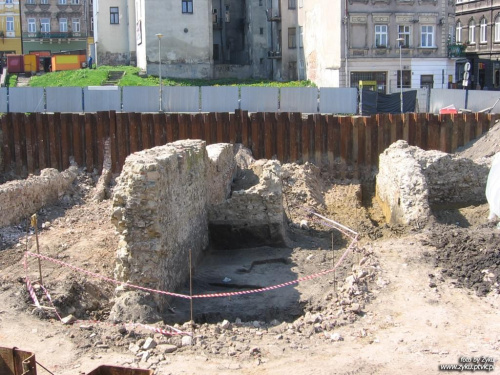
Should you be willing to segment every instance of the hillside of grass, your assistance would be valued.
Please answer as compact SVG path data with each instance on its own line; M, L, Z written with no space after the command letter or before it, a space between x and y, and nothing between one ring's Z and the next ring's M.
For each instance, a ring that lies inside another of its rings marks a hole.
M125 74L118 84L120 86L159 86L159 78L155 76L139 76L139 68L128 66L101 66L96 69L84 69L46 73L38 76L33 76L30 81L30 87L72 87L100 86L106 81L109 71L124 71ZM161 82L165 86L256 86L279 87L309 87L315 85L309 81L301 81L281 82L265 80L257 80L253 79L249 80L225 79L214 80L200 79L178 79L163 77Z

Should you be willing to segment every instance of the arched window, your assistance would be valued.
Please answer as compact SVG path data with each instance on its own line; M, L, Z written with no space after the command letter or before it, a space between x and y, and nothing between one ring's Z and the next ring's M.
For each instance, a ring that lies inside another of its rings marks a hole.
M487 41L487 20L484 18L483 18L480 23L480 43L486 43Z
M460 19L456 24L456 31L455 29L456 34L455 39L456 39L456 43L461 43L462 41L462 27Z
M474 44L476 43L475 38L475 27L476 25L474 20L471 20L469 23L469 32L468 34L469 44Z

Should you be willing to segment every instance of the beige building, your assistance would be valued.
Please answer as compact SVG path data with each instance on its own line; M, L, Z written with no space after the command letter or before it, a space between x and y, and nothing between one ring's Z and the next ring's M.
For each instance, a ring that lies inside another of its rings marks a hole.
M454 32L454 3L447 0L347 0L344 4L346 12L347 38L345 42L343 75L341 75L340 86L357 87L360 81L368 81L375 82L374 89L386 93L396 92L402 88L448 88L450 83L455 82L455 59L448 57L448 43Z

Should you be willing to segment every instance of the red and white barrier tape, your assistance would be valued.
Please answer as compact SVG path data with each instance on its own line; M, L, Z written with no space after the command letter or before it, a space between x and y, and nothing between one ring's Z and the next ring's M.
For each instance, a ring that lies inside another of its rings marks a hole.
M26 252L27 255L49 261L78 271L112 283L142 290L154 293L164 294L187 299L212 298L245 295L273 290L296 284L300 282L309 280L334 272L343 261L347 255L355 246L357 242L357 236L356 236L344 253L339 259L333 268L287 282L263 288L243 291L194 295L192 296L158 290L146 288L123 282L100 275L80 268L55 259L42 255L29 252Z

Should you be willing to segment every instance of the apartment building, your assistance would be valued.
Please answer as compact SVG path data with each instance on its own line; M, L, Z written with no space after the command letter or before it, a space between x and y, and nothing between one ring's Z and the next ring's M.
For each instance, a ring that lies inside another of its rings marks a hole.
M463 44L465 51L465 55L470 65L468 88L475 89L500 89L500 0L476 0L472 1L464 0L456 0L456 11L455 40L457 44ZM464 71L464 60L457 67L457 76L462 78ZM461 81L459 81L459 87L461 87Z
M0 0L0 59L3 59L6 54L18 54L22 53L21 32L21 28L20 5L19 0Z
M48 56L55 53L68 53L86 51L87 47L88 23L88 13L85 6L86 0L22 0L21 8L22 20L23 53L27 54L32 53L37 53Z
M346 29L346 38L343 44L343 67L340 82L340 86L357 87L362 80L378 91L385 93L396 92L402 88L447 88L457 81L455 62L461 56L449 55L450 40L454 34L455 20L455 4L449 0L347 0L342 4L345 10L344 24Z

